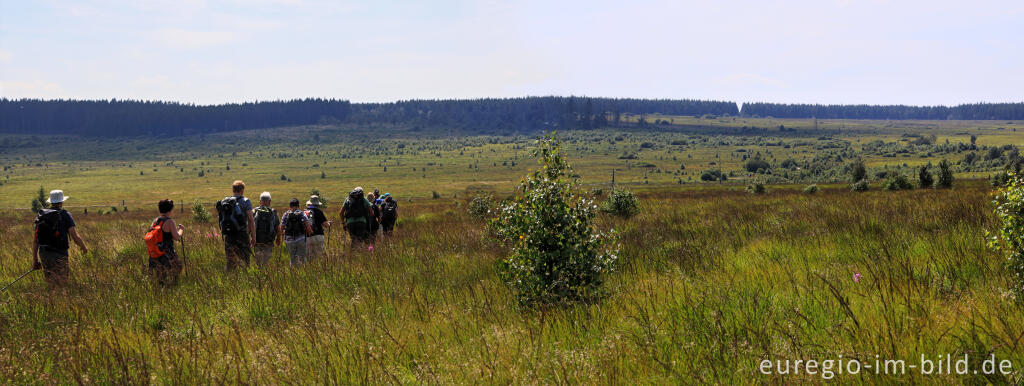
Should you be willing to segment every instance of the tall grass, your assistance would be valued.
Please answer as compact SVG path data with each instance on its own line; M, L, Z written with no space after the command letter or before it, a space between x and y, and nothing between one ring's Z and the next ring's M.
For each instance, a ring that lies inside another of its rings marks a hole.
M50 291L37 273L0 295L0 379L8 383L566 383L732 383L821 381L816 376L767 376L756 370L763 359L895 358L914 362L921 356L968 353L979 360L989 353L1024 366L1022 309L1004 295L1008 277L1000 259L985 247L984 230L995 228L987 190L979 183L954 189L853 193L841 186L807 196L794 187L775 187L765 196L724 189L654 190L640 194L643 210L633 218L599 217L600 226L619 229L623 247L618 273L608 277L612 295L600 303L559 310L528 311L517 308L514 297L498 279L495 264L506 253L489 242L480 223L446 200L405 204L395 237L378 243L375 253L349 252L337 231L331 237L332 256L298 269L289 268L282 250L276 250L270 269L224 273L223 249L212 225L179 218L188 227L186 270L177 288L154 287L144 274L145 251L141 238L152 215L135 212L75 217L94 254L72 257L72 285ZM30 218L21 213L0 216L0 279L6 283L29 267ZM1021 382L1019 370L1009 378L906 375L895 379L871 375L837 376L841 381Z

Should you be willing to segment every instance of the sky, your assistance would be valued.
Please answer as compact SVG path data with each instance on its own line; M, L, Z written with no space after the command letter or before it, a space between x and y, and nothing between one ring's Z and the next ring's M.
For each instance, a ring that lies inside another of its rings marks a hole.
M577 95L614 97L710 99L743 102L946 105L963 103L1024 101L1024 1L876 1L872 0L754 1L602 1L500 1L134 0L0 0L0 96L8 98L144 99L206 104L315 97L371 102L419 99Z

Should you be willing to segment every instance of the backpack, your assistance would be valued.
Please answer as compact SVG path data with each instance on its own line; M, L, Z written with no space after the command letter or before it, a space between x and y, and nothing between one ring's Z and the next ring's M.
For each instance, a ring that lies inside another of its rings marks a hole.
M319 208L307 208L304 212L311 222L312 226L313 234L319 235L324 233L323 226L323 221L317 219L323 217L322 212ZM321 216L317 216L318 213Z
M260 206L254 210L255 234L256 243L269 243L274 241L276 237L275 223L276 217L276 211L272 208Z
M47 209L40 210L34 223L38 242L38 244L61 250L67 250L69 246L67 234L61 233L61 226L63 215L63 210Z
M237 198L233 196L229 196L218 202L216 206L218 214L220 228L223 234L235 234L247 231L246 222L247 220L238 202Z
M346 204L345 218L364 217L368 217L368 209L364 198L362 192L351 192L349 198Z
M397 216L397 203L394 201L385 201L381 206L382 219L395 219Z
M165 253L166 247L162 227L167 218L165 217L158 217L152 224L150 229L144 237L145 244L150 258L156 259L162 257ZM169 241L173 242L173 239Z
M286 235L292 237L305 236L305 226L302 220L302 211L290 211L285 214L284 225Z

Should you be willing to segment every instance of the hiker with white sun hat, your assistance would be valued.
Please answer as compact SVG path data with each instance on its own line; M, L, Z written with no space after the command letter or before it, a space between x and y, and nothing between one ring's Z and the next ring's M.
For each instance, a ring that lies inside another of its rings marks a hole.
M88 248L76 230L75 223L70 213L63 209L64 203L71 197L65 196L63 190L52 190L47 201L49 208L40 210L35 221L33 243L33 269L44 269L44 276L51 287L63 285L67 280L69 271L68 258L69 245L68 238L72 238L83 254L88 253Z

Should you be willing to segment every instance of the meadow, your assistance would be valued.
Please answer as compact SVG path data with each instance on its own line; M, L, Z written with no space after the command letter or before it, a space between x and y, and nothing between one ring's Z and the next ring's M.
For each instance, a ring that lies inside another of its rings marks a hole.
M1000 257L986 247L985 232L996 228L988 180L966 178L996 171L960 164L954 189L851 192L841 172L852 156L863 156L873 174L965 154L896 153L896 157L864 153L861 144L879 139L904 146L916 134L936 134L937 142L968 143L972 134L982 146L1024 145L1014 126L1001 122L906 123L905 127L885 128L883 122L757 122L777 132L757 133L723 121L715 134L696 124L704 118L675 118L667 131L645 129L562 133L571 162L590 188L608 190L612 168L618 185L637 191L642 211L630 219L600 215L598 227L617 230L623 248L615 273L608 276L606 299L567 308L522 309L495 271L506 252L489 235L484 222L467 214L467 199L481 190L509 195L516 180L537 164L528 155L528 137L449 137L411 132L363 140L328 141L352 136L347 128L313 127L260 132L258 145L196 138L121 141L85 140L66 153L38 151L39 147L11 147L2 157L10 177L0 189L0 228L0 281L11 281L29 267L31 212L21 209L40 187L65 189L81 205L118 206L118 212L71 207L91 254L72 253L72 285L51 291L37 272L0 295L0 378L9 383L781 383L824 381L824 374L763 374L759 370L763 360L893 359L916 365L921 356L969 355L972 370L991 355L1014 364L1010 374L925 375L908 368L905 374L833 374L843 383L934 382L1021 383L1024 360L1024 309L1006 293L1010 278ZM187 209L176 216L187 227L185 273L176 288L155 287L144 274L145 250L141 239L158 197L211 202L224 195L235 178L246 179L250 196L267 189L275 193L276 202L316 187L327 193L330 215L350 186L380 187L400 198L401 217L394 237L380 242L373 253L349 250L341 233L331 235L331 256L296 270L278 249L269 269L225 273L222 247L213 224L193 222ZM804 193L798 170L787 170L799 181L771 183L772 175L744 172L742 155L755 151L776 159L833 158L817 195ZM717 167L735 175L726 182L698 182L702 171ZM769 182L766 194L750 195L741 187L755 178ZM326 139L315 146L294 140L304 134ZM110 197L126 197L126 211ZM14 137L10 142L29 144L30 138ZM798 131L777 131L780 124Z

